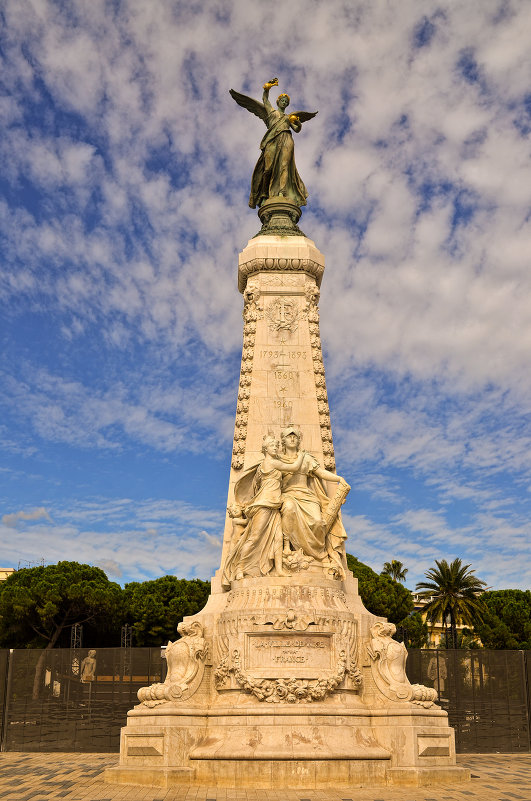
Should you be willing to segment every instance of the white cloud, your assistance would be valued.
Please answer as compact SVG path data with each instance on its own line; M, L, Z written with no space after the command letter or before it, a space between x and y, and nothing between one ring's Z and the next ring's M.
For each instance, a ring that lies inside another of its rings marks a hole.
M51 520L48 511L43 506L29 511L24 511L22 510L17 512L4 514L2 517L2 524L9 528L16 528L19 521L35 521L43 519Z
M335 270L340 245L327 235L329 271L334 270L334 297L329 303L334 330L324 321L325 332L338 360L370 361L424 378L441 374L470 383L496 381L520 389L530 330L525 288L530 278L513 238L531 235L524 214L514 213L527 199L529 166L525 141L513 124L511 103L520 102L526 89L513 86L513 74L524 75L522 64L529 60L521 32L529 13L519 4L493 29L493 9L484 9L472 19L465 9L443 7L430 14L435 33L427 46L412 50L413 31L423 17L414 3L401 5L401 16L360 3L349 9L334 3L302 20L296 2L286 15L285 34L277 30L276 48L281 51L283 34L293 43L293 21L297 19L298 42L312 48L312 66L300 71L304 51L291 46L293 90L320 106L320 116L296 139L304 172L313 178L312 200L342 218L360 212L369 218L355 272L347 268L360 244L346 228L348 258ZM259 34L268 15L255 9L252 19L238 2L227 5L230 25L204 9L202 18L190 9L177 20L168 9L148 14L138 7L109 23L100 4L79 13L77 29L51 6L32 24L8 3L14 37L25 38L56 101L84 116L90 137L96 120L104 139L109 166L104 169L92 143L13 134L4 160L23 171L42 170L59 184L66 182L83 210L87 185L104 187L94 231L82 233L73 220L52 229L26 219L22 238L14 226L12 252L31 265L45 244L61 269L41 290L84 317L101 316L108 341L122 348L130 341L121 329L104 321L118 312L129 326L140 316L136 330L146 337L199 335L211 347L216 341L237 348L237 301L228 278L235 249L245 241L232 196L252 167L261 124L233 105L205 56L205 41L213 65L222 58L227 79L246 84L272 56ZM129 224L135 207L147 217L153 236L144 231L151 255L137 239L134 253L126 255L123 232L108 228L108 222ZM456 63L470 49L491 81L487 96L457 74ZM473 203L479 221L452 233L453 203L462 191L478 193ZM184 176L189 186L176 189L168 175L146 167L153 147L165 150L161 166ZM425 182L448 187L445 195L433 199L434 208L416 216ZM242 73L242 59L228 56L226 45L235 39L255 54ZM485 134L473 158L462 159L460 146L479 130ZM197 233L199 246L175 254L175 245L189 230ZM223 298L203 292L215 270L227 292ZM146 280L140 282L128 265L153 261ZM74 257L80 267L64 283L62 263ZM220 181L215 174L222 159L232 168ZM340 124L348 126L342 140L329 142ZM515 41L508 54L492 41ZM358 344L350 353L338 345L348 339ZM517 328L524 336L521 349L513 347ZM493 247L503 256L503 267L490 256ZM175 34L187 44L181 51L174 46ZM322 69L327 77L324 83L315 78ZM230 315L219 315L220 301ZM233 157L243 149L247 160ZM312 161L321 158L317 172Z
M12 535L12 514L0 526L0 539L3 543L3 558L6 564L16 565L20 560L34 560L37 553L47 564L63 560L76 561L100 566L112 580L146 580L167 574L208 579L219 565L224 517L223 512L194 507L187 503L162 499L137 502L127 499L102 499L82 502L72 502L71 506L53 509L53 524L38 523L20 530L14 542ZM38 516L51 520L47 513ZM157 521L156 530L149 522Z
M174 452L178 449L198 452L209 444L213 457L217 452L216 444L226 440L232 430L235 401L232 393L226 394L221 386L209 387L205 382L205 370L200 370L195 380L187 386L162 380L155 374L128 376L128 384L121 382L99 389L84 386L81 382L65 379L41 369L34 374L28 369L23 381L6 376L3 401L16 410L17 415L29 422L37 435L44 440L92 448L121 448L125 437L133 442L146 444L160 452Z
M101 568L107 575L110 579L118 578L118 579L122 577L122 569L116 561L112 559L102 559L96 563L96 566Z
M399 515L391 516L385 524L375 522L364 515L342 514L349 538L346 545L347 550L379 572L384 562L394 558L401 560L408 569L407 585L413 590L417 582L423 579L425 572L434 565L435 560L445 559L450 562L460 557L464 564L470 564L478 577L486 581L491 588L497 589L505 587L527 589L531 581L531 547L527 520L508 519L492 514L479 514L467 525L461 528L453 526L442 512L421 508L407 510Z

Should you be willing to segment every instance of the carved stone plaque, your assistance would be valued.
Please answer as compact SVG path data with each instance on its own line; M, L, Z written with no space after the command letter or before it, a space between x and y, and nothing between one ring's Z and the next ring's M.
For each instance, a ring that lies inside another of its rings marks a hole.
M245 669L257 677L285 677L316 678L326 671L333 670L335 666L333 636L330 632L318 634L304 632L290 633L265 632L258 634L245 634Z

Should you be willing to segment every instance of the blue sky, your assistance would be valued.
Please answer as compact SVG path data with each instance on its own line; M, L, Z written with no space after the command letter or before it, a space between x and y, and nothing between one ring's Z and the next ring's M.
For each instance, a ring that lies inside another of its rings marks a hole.
M409 568L408 585L412 588L436 559L462 557L491 587L530 587L531 449L531 319L530 6L529 2L336 1L131 2L3 0L0 27L0 297L1 301L0 488L0 566L73 558L102 566L114 581L144 580L166 574L206 578L218 567L227 490L242 333L241 299L236 286L237 254L258 229L257 215L246 204L263 125L231 101L229 87L260 98L262 83L275 75L295 108L320 111L296 139L297 165L311 195L300 225L327 257L321 299L322 334L338 470L354 486L344 511L349 551L378 570L386 560L399 559Z

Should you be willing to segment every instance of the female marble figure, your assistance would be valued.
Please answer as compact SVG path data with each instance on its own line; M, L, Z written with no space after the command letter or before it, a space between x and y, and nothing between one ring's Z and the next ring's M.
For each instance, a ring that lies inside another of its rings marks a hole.
M246 576L260 576L269 574L275 567L275 575L283 576L287 574L282 567L282 533L280 513L281 499L281 482L283 473L293 473L301 467L305 454L301 450L293 464L286 464L278 459L278 443L272 435L265 435L262 450L264 454L263 462L248 469L235 485L235 501L241 506L248 521L243 531L238 537L225 565L223 573L223 586L230 586L231 581L240 579Z
M265 200L272 197L283 196L290 200L299 207L305 205L308 194L305 186L297 171L294 156L294 144L291 131L300 132L302 123L314 117L316 113L298 111L286 116L285 110L291 100L285 92L277 97L277 109L274 109L269 100L269 91L274 86L279 86L276 78L264 84L262 103L232 90L230 94L237 103L258 116L264 121L268 129L260 144L261 153L252 176L249 204L251 208L260 207Z
M81 664L81 682L85 683L93 681L95 677L96 671L96 650L93 649L88 651L88 655L83 660Z
M347 537L339 513L328 530L324 518L331 500L327 494L322 482L325 481L343 485L347 491L351 488L343 478L323 468L319 464L310 454L305 454L301 467L284 475L282 481L282 496L281 519L284 538L284 553L289 556L290 544L295 551L300 549L318 562L329 560L332 569L342 578L344 577L344 566L343 544ZM281 431L282 451L279 458L284 465L298 463L302 435L298 427L288 426Z

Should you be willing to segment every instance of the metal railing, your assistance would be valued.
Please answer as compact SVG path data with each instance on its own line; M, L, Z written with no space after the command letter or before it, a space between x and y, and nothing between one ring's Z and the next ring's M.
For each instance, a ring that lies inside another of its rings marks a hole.
M69 649L0 651L0 741L2 750L20 751L115 752L119 750L119 730L125 724L127 712L137 703L137 689L165 678L166 664L161 648L100 648L89 656L89 648ZM525 752L530 750L531 651L458 650L410 649L408 661L408 674L411 681L437 688L440 705L448 711L450 724L455 728L457 750L462 753L485 752Z
M127 712L138 702L137 691L140 687L165 679L166 665L159 648L107 648L95 649L95 655L89 656L89 649L81 648L74 652L70 649L0 651L0 683L1 749L24 751L114 752L119 750L120 728L125 724Z
M410 681L437 688L439 703L448 713L450 725L455 729L457 751L461 753L504 753L525 752L531 750L530 729L530 704L529 681L531 677L531 651L492 650L488 649L459 650L409 649L407 670Z

